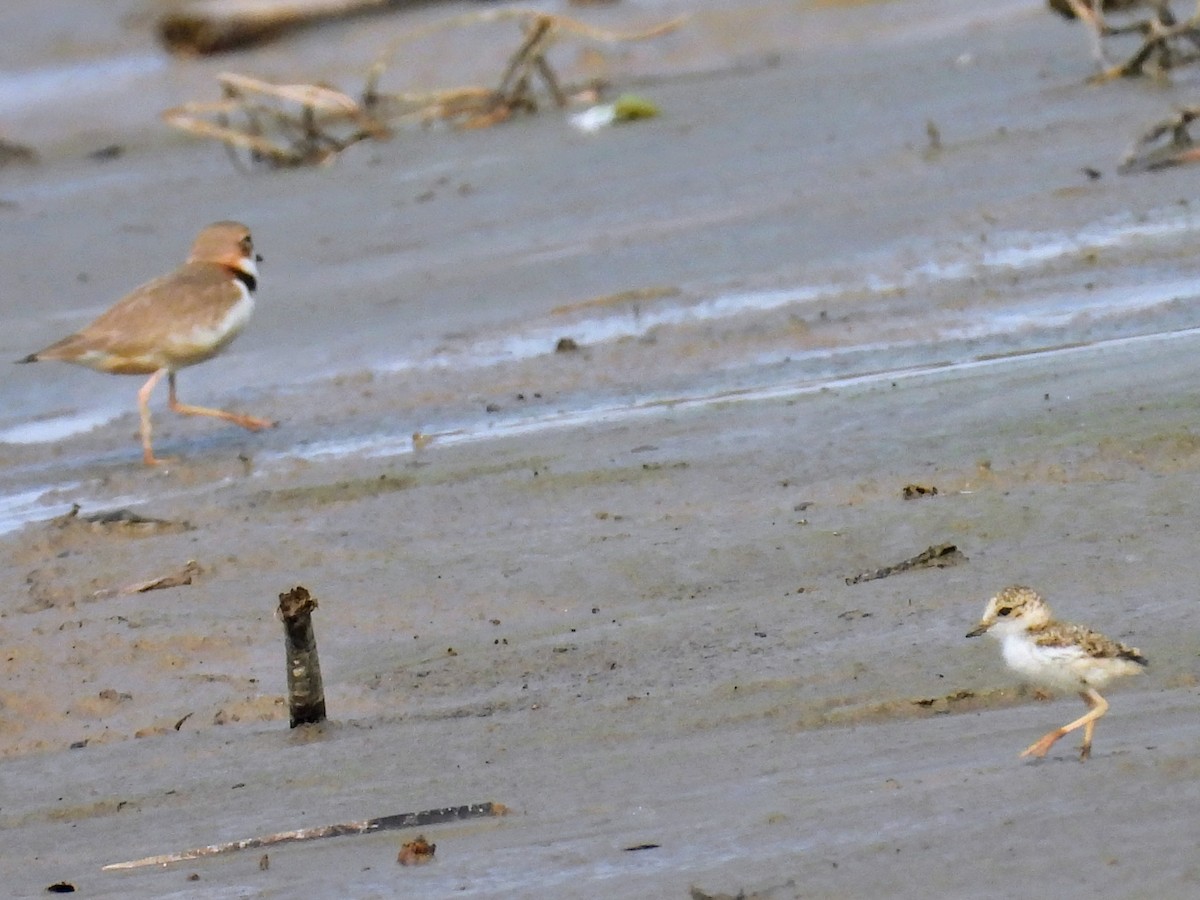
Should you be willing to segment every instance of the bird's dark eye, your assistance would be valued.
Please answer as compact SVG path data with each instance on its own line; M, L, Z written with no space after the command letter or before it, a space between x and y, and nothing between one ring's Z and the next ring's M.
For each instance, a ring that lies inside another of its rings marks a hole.
M1012 611L1012 607L1001 607L1001 608L997 610L997 615L1001 617L1007 617Z

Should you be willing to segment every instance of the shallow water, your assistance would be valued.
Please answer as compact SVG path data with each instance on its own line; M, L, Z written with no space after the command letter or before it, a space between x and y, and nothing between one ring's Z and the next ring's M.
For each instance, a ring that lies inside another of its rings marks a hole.
M690 354L688 333L718 328L736 338L731 349L715 354L692 389L641 382L635 397L616 401L609 391L576 393L570 409L540 409L531 413L468 414L412 410L402 419L350 427L349 433L258 454L261 475L295 461L328 461L348 457L383 459L413 452L413 422L418 420L423 443L444 446L658 415L688 406L786 397L868 382L880 382L994 364L993 354L1063 353L1136 339L1167 339L1188 333L1196 282L1152 263L1139 265L1154 276L1133 281L1111 269L1111 286L1063 285L1058 266L1101 252L1159 258L1194 239L1200 225L1188 209L1168 208L1132 220L1123 214L1090 224L1074 234L1028 233L990 235L986 249L956 249L902 271L912 248L888 260L875 253L869 269L844 263L854 273L840 281L752 291L734 291L707 298L668 296L603 301L564 307L538 319L444 341L437 347L409 346L409 355L376 363L375 373L412 378L442 370L482 382L551 354L558 338L566 335L591 352L649 338L665 346L674 332ZM13 421L0 434L0 444L53 444L128 416L128 410L109 408ZM42 507L36 499L58 486L31 487L46 469L40 460L22 477L12 468L2 531L63 511L61 500ZM858 325L831 344L805 349L775 332L779 315L815 322L851 316ZM978 290L979 285L1003 278L1022 278L1026 283L982 306L964 305L954 310L922 298ZM303 373L300 380L259 383L259 392L278 395L304 393L304 384L326 383L359 370L355 359L346 368ZM909 298L900 312L893 308L897 297Z

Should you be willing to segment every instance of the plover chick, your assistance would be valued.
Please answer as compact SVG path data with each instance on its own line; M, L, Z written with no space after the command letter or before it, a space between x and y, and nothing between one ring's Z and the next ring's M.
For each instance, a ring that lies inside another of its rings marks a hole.
M1053 689L1077 691L1090 709L1083 716L1048 733L1022 752L1021 756L1043 757L1055 742L1073 730L1085 728L1079 757L1085 761L1090 755L1095 722L1108 710L1109 704L1097 691L1116 678L1141 672L1148 664L1140 652L1082 626L1056 621L1042 597L1029 587L1008 586L989 600L979 625L966 636L973 637L989 632L1001 641L1003 656L1007 665L1035 684Z

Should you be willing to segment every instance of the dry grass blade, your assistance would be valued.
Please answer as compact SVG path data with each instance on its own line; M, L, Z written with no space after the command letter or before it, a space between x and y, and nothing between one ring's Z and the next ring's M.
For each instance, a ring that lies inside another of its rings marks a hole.
M197 136L221 140L229 149L247 151L253 162L262 162L275 167L325 164L331 161L344 149L364 139L387 137L389 129L348 95L334 89L314 84L276 84L236 73L221 73L217 79L226 98L221 101L185 104L166 111L162 116L169 125ZM244 124L231 124L230 119L236 116L244 118ZM276 138L266 137L267 132L275 134Z
M193 103L170 109L163 113L164 120L171 126L199 137L216 139L233 148L248 151L253 155L284 165L293 157L288 148L267 139L227 125L218 124L201 117L206 114L233 111L229 103Z
M361 112L358 103L347 95L330 88L313 84L290 84L278 85L248 76L226 72L218 75L217 80L224 87L229 88L241 93L257 93L321 110L330 112L355 114Z
M325 123L341 120L349 121L369 132L375 137L385 137L388 133L388 128L364 110L360 103L345 93L326 86L314 84L275 84L248 76L228 72L217 75L218 81L227 94L235 96L245 94L256 94L297 105L305 115L320 113L325 115Z

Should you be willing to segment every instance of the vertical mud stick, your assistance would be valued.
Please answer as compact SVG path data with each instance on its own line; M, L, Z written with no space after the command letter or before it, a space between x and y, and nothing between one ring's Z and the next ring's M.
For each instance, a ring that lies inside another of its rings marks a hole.
M318 655L311 617L312 611L318 607L317 601L303 586L297 586L290 591L279 595L279 613L284 625L290 717L290 727L323 722L327 716Z

